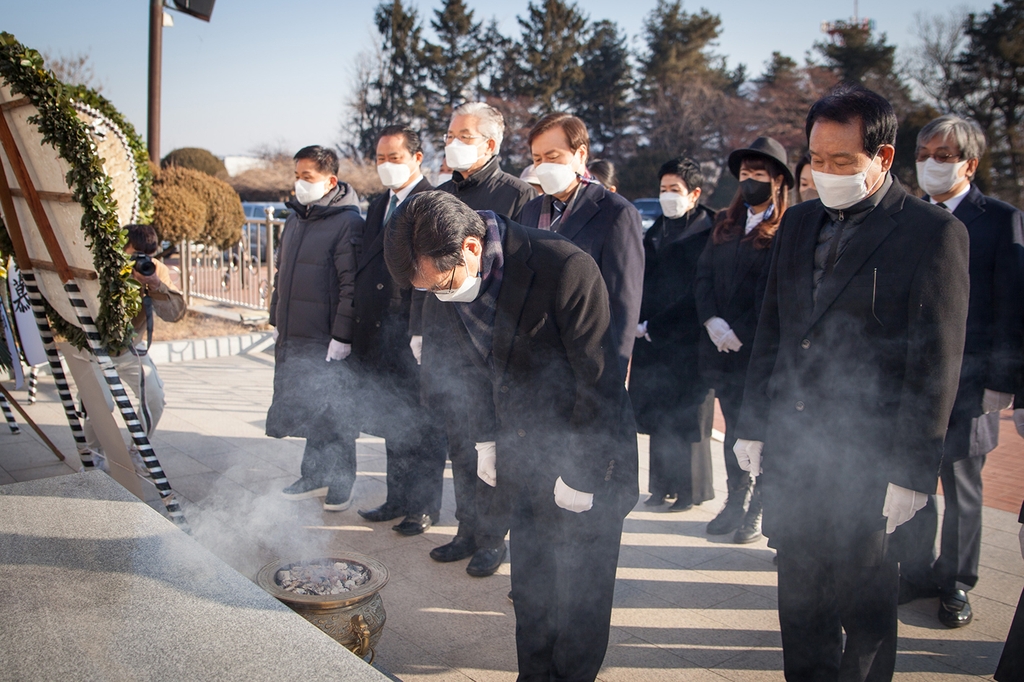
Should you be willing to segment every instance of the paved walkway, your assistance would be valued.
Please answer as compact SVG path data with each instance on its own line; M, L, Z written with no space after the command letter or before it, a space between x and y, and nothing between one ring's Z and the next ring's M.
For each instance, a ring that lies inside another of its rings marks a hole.
M346 550L370 554L387 564L392 578L382 594L389 615L376 662L402 680L511 680L515 678L514 625L507 564L493 577L475 580L464 573L465 562L441 565L429 559L428 550L449 540L456 530L450 470L446 474L442 522L420 537L404 538L390 530L390 524L369 524L354 511L381 503L385 495L383 442L368 437L359 441L359 473L353 509L339 513L324 512L317 501L287 502L276 493L298 475L302 441L267 439L262 432L270 400L273 363L272 356L258 353L161 366L169 404L153 444L199 540L248 577L275 556L317 555ZM639 505L626 521L619 567L611 640L601 680L782 680L776 601L776 577L765 541L742 547L704 535L704 527L720 507L725 478L720 444L715 444L717 499L686 513L660 513ZM976 616L972 626L953 632L935 621L936 599L902 607L897 680L951 680L992 676L1024 579L1024 565L1018 547L1016 513L986 508L981 580L971 597ZM0 484L68 473L73 469L59 462L24 425L22 435L10 435L0 426ZM66 454L75 449L51 380L42 379L39 402L25 408ZM1023 441L1008 443L1020 462ZM641 438L641 465L646 468L646 438ZM161 508L153 489L147 485L154 507ZM1024 485L1016 481L1018 505Z

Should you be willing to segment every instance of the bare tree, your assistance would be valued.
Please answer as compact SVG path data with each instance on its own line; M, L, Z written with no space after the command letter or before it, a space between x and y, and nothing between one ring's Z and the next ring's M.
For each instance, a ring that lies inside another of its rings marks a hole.
M951 91L951 84L960 80L961 70L959 59L965 45L965 28L969 11L962 6L951 10L945 15L930 15L919 12L915 16L915 27L914 32L920 43L911 50L905 69L923 98L942 112L961 110L964 102Z
M102 91L102 86L96 79L95 73L90 54L86 52L56 56L43 51L44 62L58 80L69 85L82 85L92 89L98 93Z

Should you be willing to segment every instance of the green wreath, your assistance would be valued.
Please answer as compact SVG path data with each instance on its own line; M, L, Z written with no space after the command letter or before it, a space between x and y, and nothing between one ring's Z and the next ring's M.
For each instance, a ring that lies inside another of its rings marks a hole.
M142 306L136 283L129 280L131 265L125 253L127 234L119 225L111 186L86 127L77 116L70 100L77 95L75 90L64 85L45 69L39 53L20 44L13 35L2 31L0 35L0 76L15 94L24 95L39 111L28 119L43 134L43 142L50 144L71 167L65 178L75 199L83 208L81 228L93 256L100 286L99 312L95 321L103 344L110 353L120 353L129 345L134 332L131 321ZM63 319L44 299L44 306L52 328L79 349L88 348L88 342L82 330ZM0 254L13 255L12 243L5 227L0 220ZM150 215L152 206L147 183L139 183L147 188ZM124 118L107 116L120 125ZM148 169L148 163L139 167Z

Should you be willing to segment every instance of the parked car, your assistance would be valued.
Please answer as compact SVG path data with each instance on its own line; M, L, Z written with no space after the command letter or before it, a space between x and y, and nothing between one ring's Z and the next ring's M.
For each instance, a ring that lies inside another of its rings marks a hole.
M661 206L658 198L640 198L632 202L641 214L643 231L646 232L662 214Z
M243 227L243 242L247 242L249 246L250 259L253 265L259 262L266 262L267 238L266 225L262 223L266 218L266 208L270 207L274 209L273 217L278 220L285 220L292 212L281 202L241 202L247 221ZM279 236L279 231L275 231L275 237ZM234 258L227 262L238 260Z

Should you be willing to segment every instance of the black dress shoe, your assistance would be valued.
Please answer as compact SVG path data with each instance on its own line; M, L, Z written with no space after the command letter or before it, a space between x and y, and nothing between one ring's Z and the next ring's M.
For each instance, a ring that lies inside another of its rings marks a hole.
M474 538L469 537L457 536L451 542L433 549L429 552L430 557L436 561L444 563L458 561L473 555L477 549Z
M663 494L658 494L652 493L649 498L642 503L646 506L659 506L665 503L667 496Z
M940 594L938 588L934 587L923 587L907 580L901 576L899 581L898 604L903 605L921 599L938 597Z
M679 497L667 510L671 512L679 512L688 511L692 509L694 505L691 498L689 500Z
M467 566L466 571L469 575L476 577L486 577L495 573L500 566L506 555L507 551L504 542L500 547L491 549L481 548L477 549L472 558Z
M409 514L399 524L395 525L392 529L403 535L410 536L421 534L431 527L436 520L432 515L426 514Z
M363 518L372 522L378 522L389 521L403 516L404 512L396 506L385 503L375 508L368 510L358 510L357 513Z
M948 628L959 628L967 625L973 620L973 615L966 591L958 589L953 592L941 595L939 601L938 620Z

